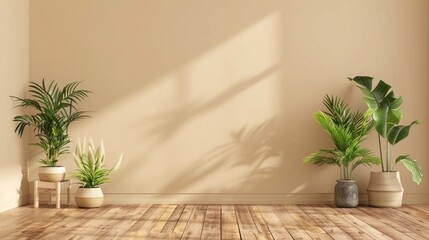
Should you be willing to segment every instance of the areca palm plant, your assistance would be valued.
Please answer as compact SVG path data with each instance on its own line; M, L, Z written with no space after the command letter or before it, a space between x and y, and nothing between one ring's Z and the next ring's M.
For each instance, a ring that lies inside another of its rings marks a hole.
M87 98L90 91L78 89L80 82L73 82L68 84L61 88L53 81L47 85L43 79L41 84L34 82L30 82L29 89L30 98L23 98L12 96L12 99L17 102L16 107L21 107L29 110L33 114L16 115L12 121L19 122L14 131L21 137L27 127L32 128L39 142L33 144L44 150L45 157L39 161L43 165L52 167L57 165L59 156L69 151L69 146L70 140L68 130L71 123L77 120L88 117L87 112L83 111L77 109L76 104Z
M340 179L350 180L352 176L352 172L360 165L364 165L369 166L379 164L379 158L373 156L371 150L359 146L374 126L369 113L363 113L359 111L352 112L349 106L340 98L326 95L323 102L328 111L319 111L314 114L314 119L325 131L329 136L335 146L328 149L321 149L304 158L304 162L321 165L325 164L336 165L340 168Z

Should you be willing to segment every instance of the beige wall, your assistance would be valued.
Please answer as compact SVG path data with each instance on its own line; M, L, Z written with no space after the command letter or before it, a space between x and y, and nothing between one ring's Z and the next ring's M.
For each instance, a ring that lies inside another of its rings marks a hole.
M318 202L331 200L338 169L331 167L320 167L302 164L302 158L316 149L329 146L330 142L312 118L312 113L322 107L322 97L326 94L341 95L354 107L365 108L360 92L345 78L361 74L382 78L394 86L396 93L404 97L405 123L418 118L423 124L415 128L408 139L397 147L396 153L408 153L420 161L426 176L429 169L428 156L429 90L429 20L428 1L379 0L351 1L336 0L276 1L186 1L40 0L30 2L30 80L54 79L63 83L84 80L82 86L95 92L82 108L95 111L92 118L73 126L71 133L73 137L91 136L95 139L104 138L109 161L113 162L120 153L124 153L123 167L103 188L109 202ZM408 173L398 165L406 191L405 202L428 201L429 177L425 177L420 186L413 184ZM360 168L355 173L361 192L365 192L370 169ZM70 170L75 169L69 156L61 161ZM376 147L375 135L371 135L366 145ZM34 156L30 168L30 179L35 178Z
M28 22L29 18L29 4L28 0L0 0L0 77L2 84L0 88L0 126L1 138L0 151L3 155L0 159L0 212L26 203L28 196L26 158L26 149L24 141L20 139L13 131L15 126L11 119L20 112L16 110L12 110L13 104L10 95L21 95L25 93L24 89L28 80L29 72L29 26Z

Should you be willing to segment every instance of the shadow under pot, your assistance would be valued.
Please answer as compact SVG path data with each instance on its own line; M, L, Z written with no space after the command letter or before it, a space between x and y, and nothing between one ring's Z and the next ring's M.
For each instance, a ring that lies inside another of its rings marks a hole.
M79 187L76 192L75 197L75 201L77 206L83 208L97 208L101 206L103 202L104 198L104 196L102 191L100 187L92 188L87 188Z
M64 180L65 179L66 169L64 166L54 166L56 167L40 166L38 170L39 179L40 181L51 182L60 182Z
M335 204L337 207L346 208L353 208L357 206L358 206L358 188L355 180L349 180L339 179L341 180L337 180L335 187L334 195L335 199Z

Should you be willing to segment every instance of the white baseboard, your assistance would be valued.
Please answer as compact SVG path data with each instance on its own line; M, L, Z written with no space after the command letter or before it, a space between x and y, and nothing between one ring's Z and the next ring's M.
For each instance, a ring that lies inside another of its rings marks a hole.
M105 193L105 198L104 203L109 204L332 204L334 200L334 195L331 193L314 193L304 194L300 193L278 194L136 194L114 193ZM403 204L429 204L429 194L417 193L404 193ZM359 204L368 204L366 192L359 195ZM74 203L74 194L72 194L72 203ZM65 194L62 198L63 203L66 198Z
M270 194L202 194L198 193L156 194L139 194L117 193L104 193L105 197L104 203L107 204L332 204L334 200L334 195L331 193L310 193L306 194L300 193ZM419 193L404 193L403 204L429 204L429 194ZM359 204L367 204L367 193L363 193L359 195ZM66 201L66 194L63 193L61 197L61 201L64 205ZM47 202L45 198L41 196L41 203ZM71 197L72 204L74 204L74 193ZM32 197L30 202L33 203Z
M122 203L148 203L171 204L296 204L300 203L305 204L315 203L326 204L331 203L333 199L333 194L105 194L105 202L113 204Z

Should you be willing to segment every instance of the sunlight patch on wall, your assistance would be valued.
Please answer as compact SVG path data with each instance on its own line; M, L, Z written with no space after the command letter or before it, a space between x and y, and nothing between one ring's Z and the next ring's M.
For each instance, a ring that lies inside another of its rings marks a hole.
M273 92L279 77L279 58L278 14L272 14L240 32L176 70L163 76L152 85L129 95L93 114L93 118L84 121L73 127L71 132L74 137L92 136L94 140L104 137L108 158L114 158L124 151L124 159L122 169L112 179L112 183L105 186L107 190L113 192L152 192L165 191L207 192L207 183L215 191L239 190L238 183L242 184L242 180L237 180L238 176L243 175L252 178L251 174L255 167L267 171L279 165L279 160L266 162L261 166L255 166L255 160L235 152L230 154L227 149L222 150L223 146L231 144L231 134L238 129L245 127L251 127L269 119L278 113L277 97ZM184 181L184 177L201 171L203 174L198 175L198 181ZM227 169L228 166L247 161L250 163ZM103 98L103 93L99 92L90 97ZM72 161L66 161L66 165L73 169ZM236 182L236 185L224 186L226 182ZM159 179L155 183L150 179ZM214 165L219 167L205 168ZM128 188L122 188L125 183ZM226 154L228 159L222 158Z

